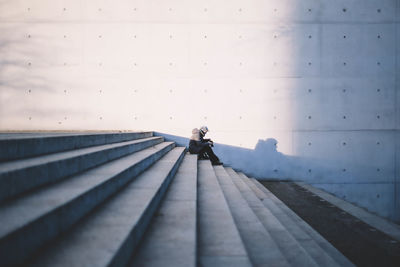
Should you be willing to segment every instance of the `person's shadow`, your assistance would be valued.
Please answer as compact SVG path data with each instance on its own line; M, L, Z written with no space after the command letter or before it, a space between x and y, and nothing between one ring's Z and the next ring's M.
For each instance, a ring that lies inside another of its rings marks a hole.
M278 141L272 137L267 139L259 139L254 149L249 149L225 145L215 144L215 151L218 156L222 157L224 164L230 165L234 166L238 171L242 170L247 174L251 176L268 178L269 177L289 179L288 174L284 171L292 161L290 158L277 150Z
M278 143L276 139L272 138L269 138L265 140L260 139L257 143L254 150L255 153L260 153L264 155L265 156L272 155L275 153L281 153L277 151L277 145Z
M268 138L266 139L259 139L254 149L251 149L228 145L215 143L213 149L215 153L226 166L231 166L235 168L235 170L242 171L247 175L251 177L269 179L267 178L287 180L292 180L293 173L288 173L288 170L294 170L298 164L296 164L296 157L285 155L277 150L278 146L278 141L273 138ZM188 138L161 133L156 132L156 135L164 136L167 140L174 141L181 146L188 146L189 140Z

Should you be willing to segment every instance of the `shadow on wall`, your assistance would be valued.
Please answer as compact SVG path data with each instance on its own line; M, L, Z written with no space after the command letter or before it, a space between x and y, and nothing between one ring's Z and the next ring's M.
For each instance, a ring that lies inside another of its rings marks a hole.
M344 174L338 174L336 165L341 166L344 162L308 157L289 156L277 151L277 147L278 141L272 137L265 139L259 139L254 149L249 149L222 144L214 144L214 151L223 163L232 167L236 170L244 173L248 176L264 180L295 181L303 181L333 194L340 198L359 206L379 215L387 218L395 222L399 222L396 218L393 187L394 189L395 184L387 184L381 185L375 183L371 185L359 182L353 177L350 183L348 182L349 178ZM162 136L168 141L174 141L180 146L188 147L189 142L189 138L167 134L159 132L153 133L158 136ZM354 164L354 169L365 169L364 165Z
M226 165L232 166L235 170L240 171L251 177L267 180L293 180L293 170L300 168L297 164L298 158L293 156L289 156L277 151L277 147L278 141L273 138L268 138L266 139L259 139L254 149L250 149L222 144L214 143L214 151L223 163ZM163 136L168 141L174 141L178 145L188 147L189 142L189 138L157 132L153 133L158 136Z

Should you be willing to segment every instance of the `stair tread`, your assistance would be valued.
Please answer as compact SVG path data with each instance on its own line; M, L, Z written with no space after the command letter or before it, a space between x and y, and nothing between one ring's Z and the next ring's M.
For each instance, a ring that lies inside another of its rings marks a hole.
M201 159L198 163L198 239L198 250L199 264L202 266L214 266L221 263L229 263L229 266L252 266L247 253L228 206L218 182L214 171L209 161Z
M31 132L33 133L0 133L0 139L1 141L20 140L24 140L38 138L46 138L57 137L76 136L89 135L89 133L78 134L76 133L37 133Z
M314 260L320 265L327 266L354 266L349 260L313 229L303 220L299 217L289 208L266 188L256 180L252 178L251 180L256 188L266 196L268 196L268 200L262 201L271 207L273 212L280 221L285 224L285 226L292 234L303 246Z
M278 206L276 201L275 203L273 200L274 196L272 196L272 193L263 190L263 185L262 185L255 180L253 179L249 179L254 183L253 187L251 187L256 194L263 199L263 204L267 205L273 213L278 219L282 221L288 229L295 237L296 239L301 240L307 240L312 238L305 232L285 213L283 209L280 209L283 207Z
M108 163L60 182L32 192L25 197L1 204L2 212L1 216L4 220L1 225L0 248L2 252L1 261L7 264L15 264L20 263L45 244L67 229L83 216L118 190L138 174L173 147L174 142L166 142ZM39 197L39 202L32 201L34 207L30 206L30 200ZM23 207L26 202L28 207Z
M56 138L68 137L72 137L93 136L102 136L117 135L140 134L153 133L151 132L77 132L28 132L6 133L2 132L0 135L0 141L21 140L42 139L51 138L58 137Z
M184 148L178 147L169 152L148 169L137 177L122 190L117 194L112 197L93 212L86 217L54 243L39 257L34 261L34 265L45 266L105 266L110 264L115 258L117 253L121 253L127 261L132 251L124 251L135 245L129 244L131 238L138 239L139 234L138 231L144 231L145 225L149 219L143 214L150 211L149 217L154 209L151 205L156 197L160 197L160 188L167 182L166 179L177 166L179 158L183 157ZM138 240L133 242L137 244Z
M255 194L252 189L248 185L246 179L248 179L235 172L232 168L225 168L249 205L260 220L261 222L274 240L288 261L293 266L318 266L303 248L266 206L264 206L260 199Z
M153 136L153 132L82 132L78 133L64 132L54 132L50 133L42 132L32 132L30 133L0 133L0 161L7 161L20 158L32 157L37 155L41 155L93 146L120 142L149 137Z
M156 151L170 144L170 142L165 142L158 145L115 160L73 176L58 183L50 185L46 187L30 193L17 199L0 204L0 216L2 219L0 226L0 238L18 229L53 210L58 208L104 182L112 177L144 159Z
M174 142L163 142L164 138L149 132L131 133L92 133L0 134L0 143L8 145L1 148L0 171L0 261L5 264L27 264L37 266L166 266L262 266L267 265L290 266L354 266L348 259L258 181L228 167L214 166L207 160L197 160L197 155L184 154L185 147L174 147Z
M197 155L186 155L175 176L158 210L140 244L140 246L135 254L129 266L158 266L162 267L167 266L183 267L190 266L196 266L196 249L197 197Z
M215 172L233 217L251 261L255 266L267 265L269 264L275 266L290 266L286 259L270 235L249 206L246 200L242 196L239 190L233 182L231 177L225 170L223 166L214 166ZM268 250L268 254L264 252Z
M0 175L23 169L28 168L39 165L47 164L51 162L56 162L62 160L96 152L100 151L128 145L133 144L144 142L150 140L160 139L163 137L150 137L146 138L109 144L95 146L77 149L49 154L37 156L29 158L20 159L6 162L0 162Z
M142 139L80 149L72 151L62 152L21 160L11 161L13 162L0 163L0 190L0 201L4 201L13 198L23 193L48 184L53 183L67 177L94 167L104 163L124 156L157 144L163 141L163 137L152 137Z

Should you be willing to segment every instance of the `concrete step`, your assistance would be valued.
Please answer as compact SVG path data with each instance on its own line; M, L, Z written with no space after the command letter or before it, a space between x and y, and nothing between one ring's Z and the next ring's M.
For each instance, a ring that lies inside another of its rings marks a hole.
M322 199L348 213L374 228L375 228L389 236L395 240L400 241L400 225L394 223L390 221L385 218L381 217L351 203L339 198L328 192L303 182L295 183L311 193L316 195Z
M54 242L44 251L28 264L35 266L126 266L133 252L140 240L159 205L184 156L184 147L178 147L169 152L148 169L102 205L92 213L79 222L71 229Z
M281 201L266 188L256 180L252 178L250 179L251 183L248 183L255 193L271 211L300 243L317 264L321 266L354 266L350 261L326 240Z
M242 196L239 190L233 182L231 177L225 170L223 166L213 166L219 183L221 187L233 217L251 261L256 266L265 266L269 265L274 266L290 266L287 260L280 250L271 236L249 206L246 200Z
M131 132L129 133L47 133L0 133L0 161L7 161L16 159L36 156L46 154L82 148L87 147L134 140L153 136L153 132Z
M144 266L162 267L166 266L183 267L195 267L197 260L196 256L197 254L197 155L186 154L161 204L137 249L134 256L129 265L130 266Z
M211 163L207 160L200 160L198 163L198 264L201 266L252 266L247 253L224 196Z
M264 226L278 246L282 253L290 264L292 266L312 266L316 267L319 266L315 262L298 242L287 230L281 223L261 201L247 184L243 177L242 177L231 168L225 168L225 169L232 179L234 183L248 204Z
M5 162L0 163L0 201L10 198L29 190L39 187L48 183L53 183L66 177L118 158L160 143L163 141L163 137L152 137L148 138L124 142L103 145L50 154L36 157Z
M151 147L91 169L40 189L32 192L12 201L6 201L0 205L0 216L1 220L0 229L0 261L4 264L11 264L20 263L32 254L35 250L67 229L90 211L124 186L136 176L150 166L175 146L173 142L164 142Z

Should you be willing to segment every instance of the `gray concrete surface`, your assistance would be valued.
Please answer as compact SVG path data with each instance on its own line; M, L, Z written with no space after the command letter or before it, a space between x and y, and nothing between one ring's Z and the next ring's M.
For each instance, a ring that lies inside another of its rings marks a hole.
M29 257L41 246L63 232L110 196L115 193L135 177L155 162L174 147L174 143L165 142L114 161L109 162L60 182L31 193L14 201L2 203L0 211L2 220L0 227L0 248L2 252L0 260L4 265L20 263Z
M30 158L25 159L21 159L0 163L0 201L44 185L48 183L52 183L74 174L96 166L103 163L107 162L140 150L163 142L163 137L151 137L142 139L124 142L95 146Z
M395 239L400 241L400 226L367 211L348 202L338 198L329 193L314 187L303 182L298 182L297 184L302 187L332 204L336 206L364 222L377 229L385 233Z
M263 203L269 207L274 214L285 226L292 234L297 239L301 242L303 246L320 266L333 265L338 264L341 266L355 266L349 260L310 226L267 189L255 179L251 178L251 182L256 186L251 188L263 199Z
M234 183L255 214L269 233L291 266L318 266L314 260L310 257L306 251L288 231L281 223L262 202L255 194L249 186L239 176L232 168L225 168Z
M106 202L102 206L79 223L54 244L38 259L31 264L37 266L122 266L127 264L134 249L142 236L177 170L184 155L184 148L175 148L160 159L146 171L137 177L121 191Z
M213 166L218 180L233 217L251 261L254 266L264 266L268 265L277 266L291 266L269 233L254 213L233 182L229 175L222 166Z
M400 0L306 1L289 0L285 1L250 2L242 4L242 12L226 14L236 23L244 23L249 20L253 23L240 32L243 39L234 40L231 34L223 37L216 26L212 40L224 40L238 54L231 57L233 61L243 54L243 69L248 70L248 75L240 76L231 74L230 81L224 79L217 84L214 80L205 81L194 90L200 91L205 100L209 95L221 97L213 105L219 106L228 93L230 101L224 102L224 111L211 111L207 114L198 114L207 118L200 123L207 124L211 130L209 134L216 142L215 150L223 162L257 179L286 179L306 182L400 224L400 162L399 157L400 81L400 6ZM172 128L162 131L179 137L190 137L189 129L184 134ZM256 52L258 61L246 59L250 51L263 51L263 57ZM247 67L251 63L259 62L258 68L254 65ZM254 12L257 8L263 12ZM223 62L232 62L219 58ZM248 40L245 35L252 36ZM199 127L195 125L186 128Z
M283 209L279 206L272 200L273 196L255 185L245 176L241 173L240 175L243 181L246 182L253 191L262 202L285 227L291 234L301 245L314 260L319 266L337 266L337 264L321 246L305 231L290 217L285 213Z
M54 2L2 1L0 8L1 53L3 59L0 64L0 130L44 130L149 129L189 138L192 128L205 124L209 126L211 138L224 146L215 146L216 151L224 162L256 178L293 179L313 183L343 199L348 200L394 221L400 222L399 177L399 150L396 146L400 127L400 55L400 0L378 0L324 1L310 0L258 1L215 1L209 4L192 1L159 1L156 6L149 2L69 1L58 4ZM209 103L206 109L193 109L193 103L187 98Z
M23 133L19 132L11 133L0 133L0 161L5 161L36 156L46 154L87 147L92 146L128 141L143 138L147 138L153 136L153 132L142 132L120 133L116 132L112 133L81 132L63 133L39 132Z
M136 251L132 260L129 265L132 266L144 266L162 267L166 266L183 267L197 266L197 165L197 155L186 154L159 208L156 212L154 217Z
M216 177L214 170L211 165L210 161L201 159L198 163L198 262L200 266L208 267L221 266L252 266L249 257L229 208Z

